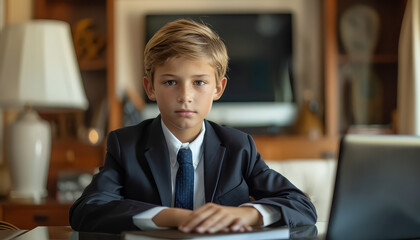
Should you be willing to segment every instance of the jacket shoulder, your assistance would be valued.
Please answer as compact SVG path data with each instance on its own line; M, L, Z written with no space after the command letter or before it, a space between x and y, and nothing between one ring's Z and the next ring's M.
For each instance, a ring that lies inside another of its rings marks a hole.
M137 138L142 135L145 135L145 132L149 130L149 127L155 119L147 119L135 125L124 127L114 130L109 133L109 135L116 135L118 139L128 139Z
M211 121L207 121L213 129L220 140L224 145L234 145L238 144L244 146L244 143L245 144L249 145L249 141L253 138L248 134L237 129L230 127L222 125L220 125L216 123Z

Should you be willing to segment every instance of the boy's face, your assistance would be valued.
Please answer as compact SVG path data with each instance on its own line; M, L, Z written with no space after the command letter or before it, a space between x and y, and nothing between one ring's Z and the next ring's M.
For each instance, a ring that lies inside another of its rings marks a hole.
M157 102L161 115L163 121L170 131L182 142L190 142L197 136L201 129L203 120L210 111L213 101L217 100L221 97L226 85L226 78L221 79L220 84L216 84L215 70L206 59L191 60L182 57L172 58L165 62L164 65L156 67L154 77L154 85L148 78L144 78L144 86L149 99Z

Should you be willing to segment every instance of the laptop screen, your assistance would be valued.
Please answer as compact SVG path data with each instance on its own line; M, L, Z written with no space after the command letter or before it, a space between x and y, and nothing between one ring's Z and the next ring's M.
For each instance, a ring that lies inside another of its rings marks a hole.
M396 135L346 135L341 142L333 199L327 233L327 239L397 239L420 238L420 137Z

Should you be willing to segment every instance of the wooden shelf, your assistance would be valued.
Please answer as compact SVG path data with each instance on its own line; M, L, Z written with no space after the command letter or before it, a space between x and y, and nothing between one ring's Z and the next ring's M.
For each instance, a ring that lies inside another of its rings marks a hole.
M326 137L314 139L310 139L302 136L253 136L254 140L256 144L258 152L259 152L264 160L280 160L303 159L337 158L339 143L339 137Z
M398 55L394 54L375 54L367 58L364 56L352 56L345 54L341 54L339 57L339 62L342 63L361 62L369 62L370 64L381 63L397 63L398 61Z

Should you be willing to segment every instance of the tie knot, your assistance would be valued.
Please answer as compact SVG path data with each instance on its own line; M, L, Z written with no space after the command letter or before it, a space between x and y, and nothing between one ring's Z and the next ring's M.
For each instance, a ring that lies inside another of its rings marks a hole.
M192 164L192 153L190 149L189 148L187 149L179 149L177 157L177 160L180 165L185 164Z

